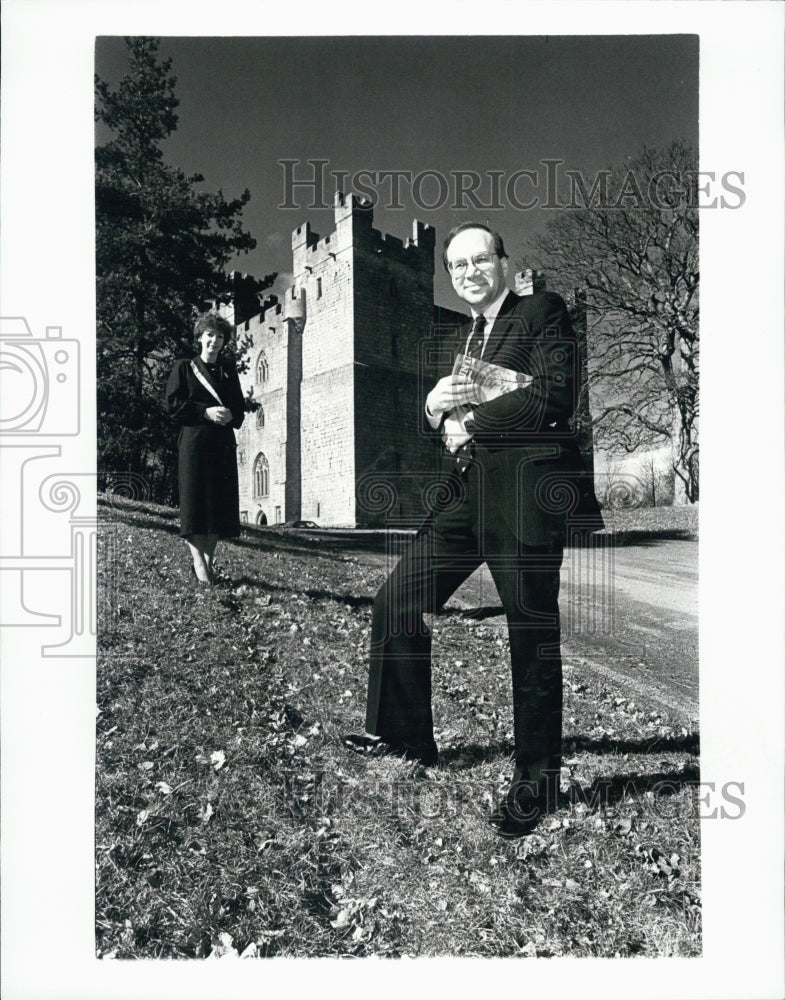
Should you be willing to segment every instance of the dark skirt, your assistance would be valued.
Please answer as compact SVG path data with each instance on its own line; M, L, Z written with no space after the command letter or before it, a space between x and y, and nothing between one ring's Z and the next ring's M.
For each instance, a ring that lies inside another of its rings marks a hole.
M215 534L222 538L235 537L240 534L238 482L235 438L231 427L220 427L216 425L184 426L180 432L179 443L178 478L180 506L180 535L184 537L194 534Z

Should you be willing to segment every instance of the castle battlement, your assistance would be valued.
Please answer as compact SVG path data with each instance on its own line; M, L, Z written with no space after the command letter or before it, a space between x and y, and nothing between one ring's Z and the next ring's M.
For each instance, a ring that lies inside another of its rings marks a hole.
M335 240L335 233L322 238L316 237L313 241L305 242L293 248L293 260L294 274L298 277L302 277L304 269L310 272L337 259L337 244ZM351 244L347 244L342 250L347 250Z
M277 295L272 294L265 299L262 309L262 314L265 320L266 321L280 315L282 310L282 306Z
M428 268L432 274L435 242L434 230L414 220L413 227L413 235L405 240L372 228L364 239L359 242L359 248L369 253L376 253L388 261L394 261L418 269Z
M373 228L373 204L367 199L337 191L334 198L335 231L323 238L313 231L308 221L297 227L292 235L293 271L298 281L322 267L328 266L349 249L375 255L388 262L395 262L420 270L432 270L435 244L435 230L431 227L414 219L411 235L404 240Z
M371 201L351 193L346 194L337 190L334 197L334 214L336 226L348 219L356 222L363 228L370 229L373 219L373 206Z
M295 229L292 234L292 248L293 252L301 248L306 248L315 246L319 241L319 234L312 230L310 222L306 221Z

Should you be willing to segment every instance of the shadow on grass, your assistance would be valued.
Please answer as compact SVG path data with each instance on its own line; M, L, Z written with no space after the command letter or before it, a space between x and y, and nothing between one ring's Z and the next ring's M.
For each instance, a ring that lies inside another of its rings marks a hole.
M637 797L650 793L654 796L668 796L676 794L684 788L697 785L700 781L700 769L696 763L679 770L663 771L641 774L633 772L596 777L588 787L574 785L565 793L560 793L559 805L577 804L582 803L590 808L604 808L622 801L628 797Z
M684 736L664 737L634 740L603 737L599 739L577 736L565 738L563 751L565 756L582 751L599 755L610 754L660 754L668 752L699 754L699 733L690 733ZM483 744L465 744L440 751L440 761L447 763L459 770L472 768L481 762L490 760L497 757L512 757L514 753L514 746L511 740L502 740Z
M119 511L115 508L109 507L112 517L106 523L121 523L147 530L160 531L175 535L179 535L179 519L175 518L173 524L157 515L152 515L143 513L137 514L127 511Z
M246 576L234 578L231 583L232 587L245 586L267 593L294 593L298 595L303 595L315 600L324 599L333 601L351 607L368 607L373 605L375 597L366 595L356 595L348 593L337 593L319 589L309 589L291 588L269 583Z
M618 547L635 546L651 546L663 541L675 540L690 541L698 541L695 533L688 529L632 529L628 530L618 531L598 537L609 537L610 543Z
M579 736L566 738L565 742L570 749L570 753L578 752L623 754L628 753L646 753L683 752L698 754L700 750L700 734L692 732L682 736L666 737L651 737L651 741L618 739L604 736L599 739Z
M454 615L460 618L465 619L481 621L487 618L502 616L506 613L502 605L496 606L487 606L464 609L460 609L450 606L441 609L437 614L447 616Z
M668 769L662 769L652 772L630 770L620 773L596 776L588 786L574 783L565 791L559 791L556 808L564 808L581 803L593 810L609 807L629 797L639 797L648 793L658 797L674 795L686 787L699 785L700 779L700 768L698 762L692 762ZM496 756L512 757L513 745L504 741L484 746L470 745L440 752L440 761L458 771L471 768L481 761ZM645 744L632 741L619 741L644 753L651 752ZM673 741L674 745L669 749L685 749L675 745L679 741Z

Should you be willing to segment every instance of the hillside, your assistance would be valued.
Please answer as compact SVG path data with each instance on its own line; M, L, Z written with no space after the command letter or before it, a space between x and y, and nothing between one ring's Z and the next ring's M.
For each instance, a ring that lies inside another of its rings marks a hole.
M442 760L433 771L392 759L367 762L342 749L340 734L363 727L370 603L387 570L385 556L351 540L275 530L250 534L219 549L222 583L202 589L193 582L174 510L113 500L100 503L100 634L97 691L97 954L102 957L311 956L687 956L701 953L697 734L662 709L647 707L580 664L565 660L565 759L560 807L530 837L502 842L485 820L488 809L510 778L512 749L506 635L493 624L456 609L435 616L434 710Z

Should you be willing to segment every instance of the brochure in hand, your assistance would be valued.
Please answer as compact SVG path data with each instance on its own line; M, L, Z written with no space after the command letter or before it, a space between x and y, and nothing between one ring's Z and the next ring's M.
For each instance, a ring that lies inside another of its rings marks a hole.
M470 378L476 389L475 397L478 403L484 403L521 388L528 386L532 381L532 376L466 355L458 354L454 363L452 373L454 377L459 375ZM472 409L473 404L464 404L455 407L449 416L457 423L450 429L453 434L467 433L464 426L464 418Z

